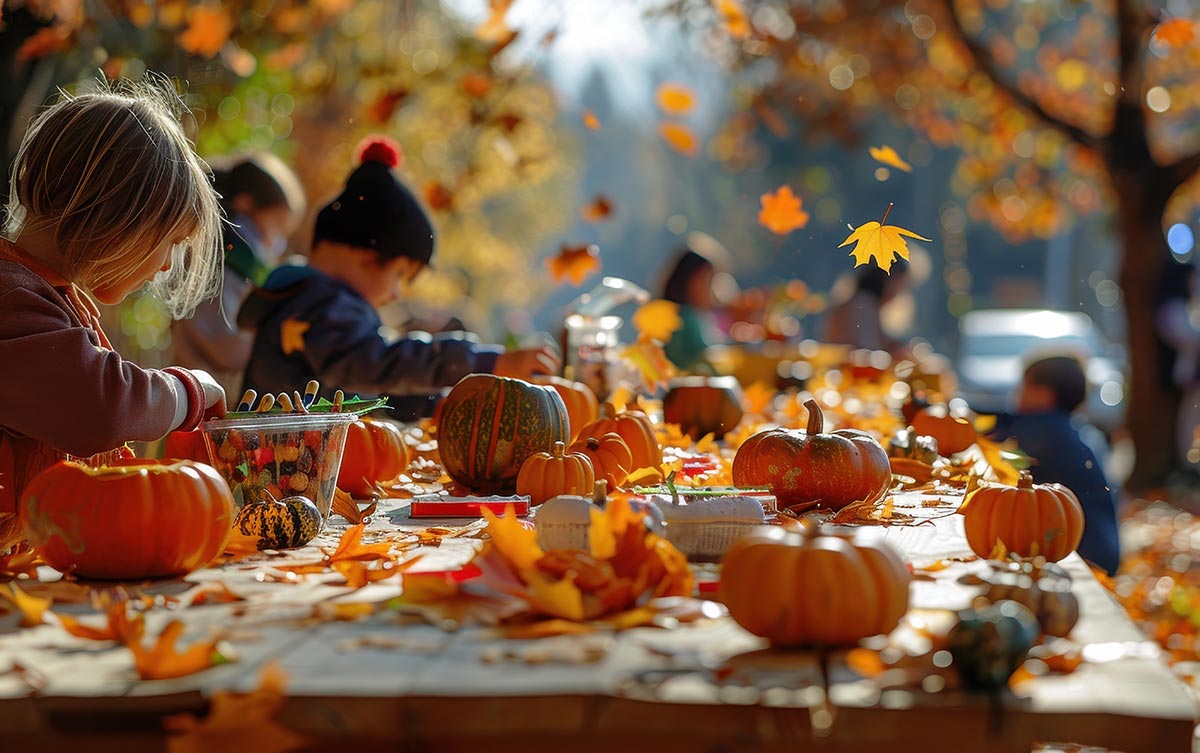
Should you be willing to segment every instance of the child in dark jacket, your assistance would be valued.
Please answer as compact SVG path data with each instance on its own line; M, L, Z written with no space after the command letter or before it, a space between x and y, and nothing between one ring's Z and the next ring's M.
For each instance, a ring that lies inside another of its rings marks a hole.
M292 392L316 378L326 393L341 388L346 394L406 396L452 385L468 373L487 372L518 377L557 372L558 357L546 348L504 352L503 348L478 344L462 334L407 337L391 342L379 333L383 323L376 311L397 299L399 286L409 284L430 261L434 251L434 232L421 205L391 171L399 159L398 149L389 139L369 139L359 151L360 165L350 174L344 191L317 214L312 251L308 266L284 266L273 271L263 286L252 293L239 313L239 325L257 332L243 384L262 393ZM397 417L410 418L402 410Z
M1086 395L1086 380L1079 360L1064 355L1037 360L1028 366L1018 396L1018 413L998 417L992 437L1000 441L1014 436L1020 448L1036 461L1031 470L1036 483L1060 483L1075 493L1084 508L1085 528L1078 550L1082 557L1113 575L1120 561L1116 508L1112 491L1092 451L1085 445L1071 421L1071 414L1083 402Z

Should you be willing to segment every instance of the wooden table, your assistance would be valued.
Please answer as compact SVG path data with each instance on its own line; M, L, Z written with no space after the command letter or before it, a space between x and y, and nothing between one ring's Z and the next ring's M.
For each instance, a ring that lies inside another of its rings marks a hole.
M362 621L338 622L311 618L318 604L384 600L400 592L396 577L351 593L336 576L310 576L297 583L260 582L264 568L241 562L195 573L187 580L146 586L145 593L180 593L198 582L219 579L246 601L147 612L148 633L154 634L172 617L187 621L186 642L220 631L237 651L239 661L174 681L138 682L128 649L75 638L54 624L18 629L14 614L0 619L0 724L6 744L19 740L57 751L87 740L95 749L162 750L161 717L183 711L202 714L213 691L253 689L265 662L275 659L289 675L288 701L279 719L289 728L325 742L352 740L361 750L518 750L555 745L577 750L756 750L836 749L862 751L1028 751L1033 740L1071 741L1137 753L1185 752L1191 746L1195 708L1152 644L1143 637L1075 555L1063 563L1071 573L1083 615L1072 636L1085 645L1086 664L1070 675L1041 677L996 700L958 693L891 688L852 673L835 653L829 673L835 715L827 736L817 734L823 706L816 661L810 652L776 653L714 609L712 618L663 630L653 628L517 641L500 638L490 629L469 626L453 632L381 611ZM883 537L919 568L936 560L968 555L958 516L947 516L917 526L863 527L865 535ZM959 576L982 563L955 563L913 583L911 618L937 620L968 604L974 591L955 582ZM454 568L472 556L480 540L457 536L425 550L418 571ZM410 530L436 523L462 525L462 521L412 521L403 502L388 502L367 530ZM345 526L335 524L319 543L332 544ZM66 605L62 610L89 613L87 605ZM16 662L26 671L3 673Z

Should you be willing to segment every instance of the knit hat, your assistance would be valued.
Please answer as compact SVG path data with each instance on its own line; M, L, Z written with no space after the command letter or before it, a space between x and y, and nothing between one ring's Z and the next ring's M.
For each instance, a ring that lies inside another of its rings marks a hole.
M318 213L314 231L314 245L321 240L327 240L377 252L384 259L407 257L428 265L434 250L434 233L430 220L418 201L405 185L396 178L392 171L401 161L400 147L386 136L369 136L356 149L360 165L349 175L344 191Z

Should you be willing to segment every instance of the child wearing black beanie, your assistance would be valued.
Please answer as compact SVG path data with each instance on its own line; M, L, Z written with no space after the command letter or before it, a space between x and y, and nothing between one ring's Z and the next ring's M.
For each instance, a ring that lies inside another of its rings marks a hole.
M410 283L431 260L436 246L433 227L420 203L392 171L400 163L400 149L390 138L370 137L358 149L359 164L346 181L345 190L319 212L314 229L313 247L308 266L280 266L247 300L238 315L239 325L257 333L243 384L262 393L292 392L315 378L325 394L341 388L346 394L399 396L397 418L410 419L430 412L433 400L413 396L431 396L470 373L487 372L518 377L557 372L558 356L545 348L504 352L501 347L482 345L460 332L432 337L423 333L390 342L380 334L382 323L376 310L396 300L401 285Z

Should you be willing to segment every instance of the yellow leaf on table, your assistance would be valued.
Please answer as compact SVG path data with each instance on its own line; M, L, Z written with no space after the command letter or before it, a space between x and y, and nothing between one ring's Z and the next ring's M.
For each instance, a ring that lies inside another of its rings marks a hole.
M514 34L505 19L513 0L489 0L489 15L475 30L475 36L480 40L493 43L501 43L506 41Z
M132 620L137 627L126 637L126 645L133 651L135 667L140 678L144 680L170 679L193 674L227 660L217 650L216 641L197 641L181 652L174 647L184 628L184 624L176 619L168 623L151 648L147 649L140 640L144 629L143 618L140 614Z
M571 246L563 245L557 255L546 259L546 265L554 282L561 282L569 279L572 284L578 286L590 275L600 270L601 266L599 255L599 248L593 244L577 246Z
M1154 31L1154 37L1168 48L1177 49L1189 45L1195 38L1195 32L1196 22L1187 18L1172 18L1158 24Z
M982 453L985 460L992 469L1000 483L1012 486L1017 484L1020 478L1020 471L1003 457L1003 452L1017 449L1015 438L1008 440L1004 443L998 443L985 437L978 437L976 442Z
M869 147L868 152L872 158L884 164L906 172L912 172L913 168L910 164L901 158L894 148L887 145L883 145L879 147Z
M668 382L677 374L674 366L666 356L661 345L657 342L643 335L634 342L622 350L621 357L630 363L638 372L642 379L643 386L652 391L661 386L666 387Z
M740 40L748 38L751 32L749 21L742 6L738 0L715 0L714 6L726 31L732 38Z
M684 115L692 111L695 105L695 96L691 89L685 85L677 83L665 82L658 87L656 93L656 100L659 106L664 112L674 115Z
M14 583L0 585L0 596L10 602L22 615L20 625L27 627L38 625L44 621L44 616L52 603L52 599L35 597L25 593Z
M303 352L305 348L304 335L312 325L308 322L288 317L280 326L281 346L284 355L291 355L292 353Z
M878 266L885 271L889 271L897 256L906 260L910 257L905 236L927 242L931 240L901 227L885 225L875 221L870 221L854 229L851 234L837 248L841 248L855 243L851 253L855 260L856 267L867 263L873 259ZM884 222L892 207L890 204L884 215Z
M330 564L345 561L360 561L386 559L391 559L391 543L387 541L379 542L372 544L363 544L361 540L365 529L365 524L358 524L347 529L343 534L336 549L332 552L327 552L328 559Z
M548 579L535 569L522 574L530 590L530 604L539 612L569 620L580 621L585 619L582 593L572 578L568 577L557 581Z
M629 487L661 484L664 479L662 472L654 468L642 468L631 473L627 479L626 484Z
M775 234L784 235L806 226L810 215L802 209L802 199L794 194L790 186L785 185L780 187L773 193L764 194L760 197L761 207L758 217L758 222Z
M699 439L696 443L695 448L695 452L700 454L715 453L718 449L716 442L714 433L710 432Z
M177 40L179 47L188 52L202 57L213 58L228 41L234 29L234 24L228 13L219 5L199 5L190 9L187 28L179 35Z
M631 321L638 333L652 339L664 342L668 341L674 333L684 326L679 311L679 304L674 302L661 299L655 299L639 307L634 313Z
M659 123L659 132L662 138L675 150L688 156L695 156L699 150L699 139L691 130L681 124L669 122Z
M544 556L544 552L538 544L536 531L526 527L518 520L513 507L508 505L504 516L498 516L485 508L481 511L487 522L486 530L491 538L491 543L511 566L521 573L536 569L536 563Z
M284 705L286 675L275 662L263 667L259 688L247 694L217 691L213 696L209 713L202 721L190 713L169 717L164 722L164 728L173 734L168 739L168 753L208 753L215 750L224 753L286 753L304 748L309 741L276 721L275 717Z

